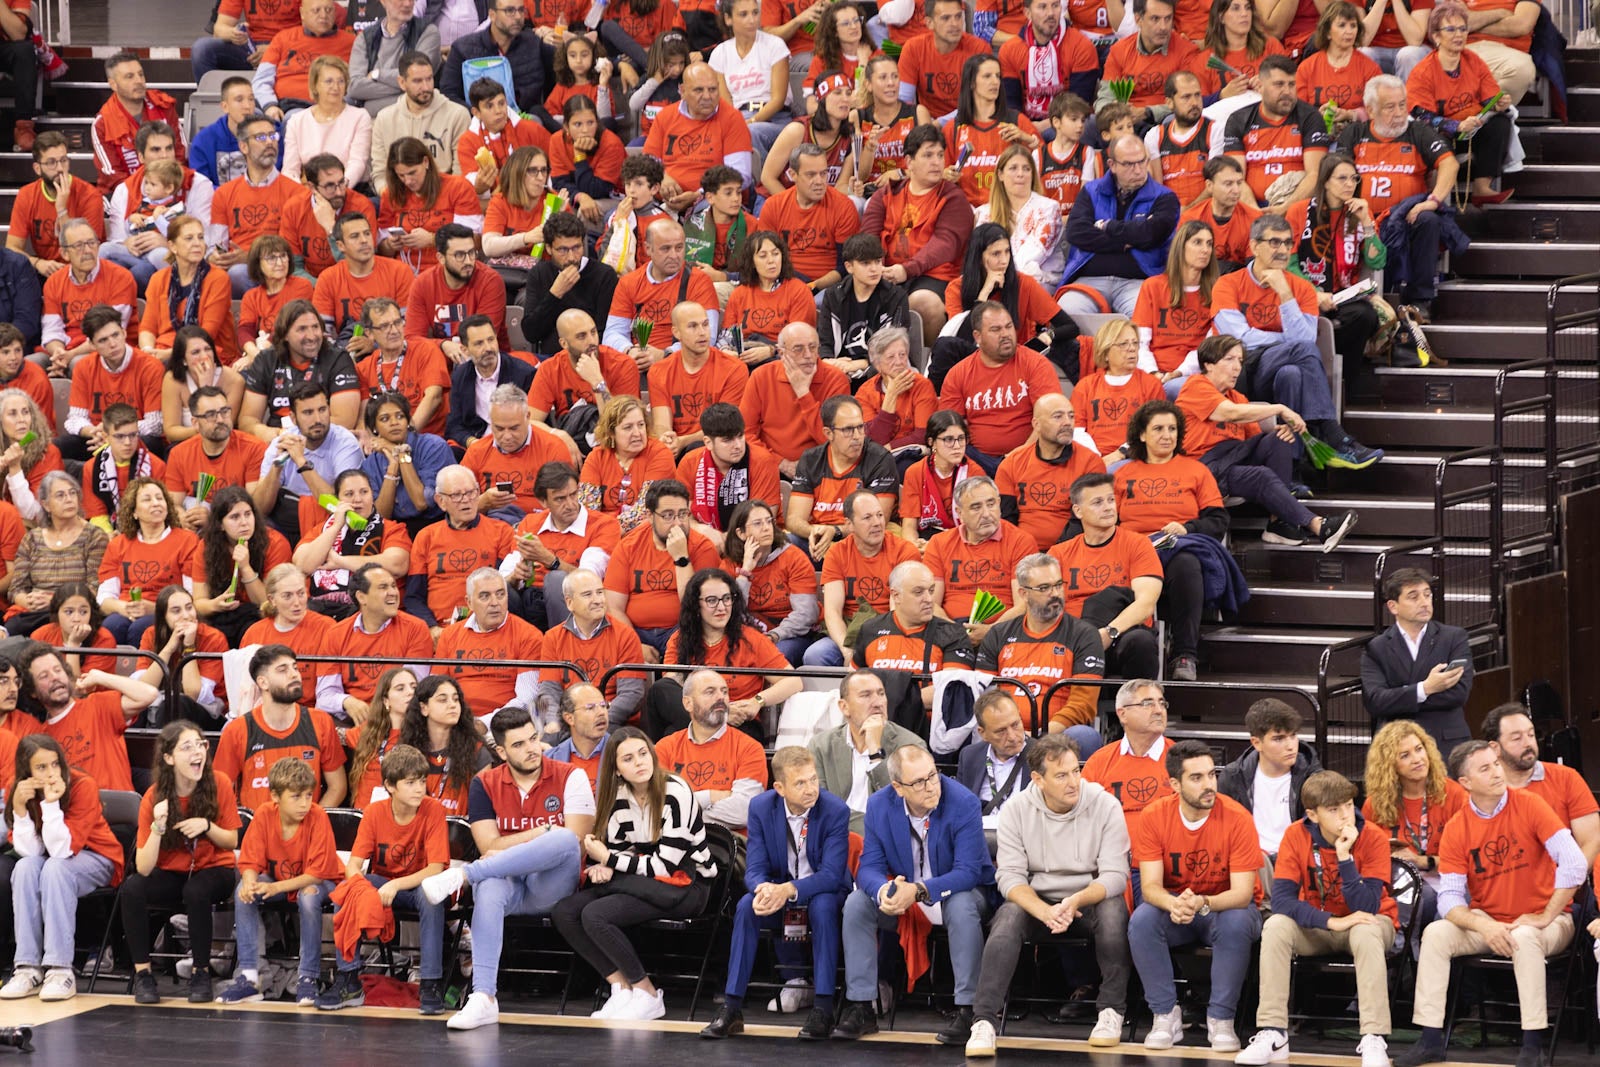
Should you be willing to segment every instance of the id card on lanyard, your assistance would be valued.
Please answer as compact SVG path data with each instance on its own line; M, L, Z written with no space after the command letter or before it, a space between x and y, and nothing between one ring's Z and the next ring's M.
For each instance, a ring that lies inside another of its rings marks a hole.
M809 919L807 906L792 901L784 907L782 923L784 940L791 942L809 940ZM793 858L790 869L791 879L800 878L800 860L806 845L809 827L809 818L802 821L800 833L797 840L790 824L785 819L785 830L789 851Z

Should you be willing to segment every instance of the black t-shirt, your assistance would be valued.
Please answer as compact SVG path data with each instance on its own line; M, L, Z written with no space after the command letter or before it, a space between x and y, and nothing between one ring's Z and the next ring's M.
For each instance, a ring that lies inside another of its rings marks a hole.
M289 394L294 385L308 381L317 383L330 398L338 393L359 390L359 384L353 361L345 350L325 344L316 359L306 367L295 367L289 358L275 346L261 353L245 371L243 377L248 392L265 396L268 402L265 419L278 419L289 413Z

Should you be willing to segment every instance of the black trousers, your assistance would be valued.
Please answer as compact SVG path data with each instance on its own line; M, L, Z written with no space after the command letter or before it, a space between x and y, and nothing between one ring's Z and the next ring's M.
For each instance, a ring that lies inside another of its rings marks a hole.
M640 875L615 873L609 882L588 885L559 903L550 915L554 926L571 947L603 977L618 971L631 986L644 980L647 974L624 929L662 918L690 918L703 912L709 893L709 884L701 880L682 887Z
M1204 600L1203 574L1198 557L1192 552L1176 552L1164 565L1165 570L1163 590L1158 602L1158 610L1171 635L1170 643L1174 657L1197 654L1200 617Z
M120 893L120 906L126 938L134 964L147 964L150 958L151 942L149 911L151 904L167 907L180 906L188 918L192 960L197 972L209 966L213 927L213 907L228 899L236 883L236 870L232 867L200 868L186 873L157 868L147 876L132 872L125 877Z

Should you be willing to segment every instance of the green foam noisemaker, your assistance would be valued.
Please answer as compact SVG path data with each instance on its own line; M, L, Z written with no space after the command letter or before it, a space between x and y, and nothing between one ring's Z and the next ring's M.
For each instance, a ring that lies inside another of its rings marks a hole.
M367 520L353 512L349 512L346 517L346 521L350 529L357 531L364 530L368 524ZM331 513L342 503L334 495L324 493L318 497L318 503Z
M1329 461L1336 456L1337 452L1332 446L1318 438L1308 432L1301 432L1300 438L1306 450L1307 457L1314 467L1319 470L1325 469Z
M1006 609L1004 603L986 590L980 590L975 594L969 617L970 621L977 623L986 623L1003 613Z
M23 435L17 442L20 446L25 447L32 444L37 438L37 434L30 430Z
M636 344L640 347L645 347L656 325L647 319L637 319L633 321L632 331Z
M1130 101L1134 91L1135 83L1133 78L1121 78L1111 82L1110 87L1116 99L1121 103L1126 104Z

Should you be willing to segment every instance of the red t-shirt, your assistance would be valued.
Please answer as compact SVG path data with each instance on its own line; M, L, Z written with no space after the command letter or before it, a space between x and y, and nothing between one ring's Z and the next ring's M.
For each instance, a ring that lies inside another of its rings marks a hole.
M1192 831L1184 825L1180 800L1176 794L1153 801L1145 808L1131 833L1133 863L1159 861L1162 865L1162 885L1171 894L1181 894L1186 888L1198 895L1212 896L1229 891L1231 872L1258 872L1264 863L1252 814L1236 801L1219 793L1208 816L1199 828ZM1257 878L1254 896L1258 902L1263 892Z
M1337 853L1333 847L1313 848L1312 835L1305 819L1290 825L1283 835L1273 871L1274 878L1295 881L1299 887L1299 900L1333 916L1347 916L1352 911L1343 896ZM1398 926L1398 907L1390 891L1391 861L1387 837L1382 829L1369 823L1363 826L1350 853L1362 879L1376 879L1383 883L1378 911Z
M343 872L327 812L314 802L304 820L285 837L277 804L273 799L267 799L253 809L254 817L241 842L238 859L238 869L254 871L262 881L286 881L312 874L321 880L339 880Z
M961 412L969 423L969 445L988 455L1001 456L1020 445L1031 433L1033 405L1041 395L1061 392L1059 379L1052 365L1040 354L1019 345L1012 359L996 367L988 366L976 351L960 362L945 376L940 395L940 409Z
M905 44L898 61L901 83L913 86L919 104L926 107L936 119L956 110L959 100L961 70L968 56L992 54L991 45L976 36L965 32L950 53L940 54L935 36L931 32L917 37Z
M684 189L698 188L702 177L709 167L723 163L731 156L750 153L752 149L750 133L745 121L731 103L724 100L709 119L699 120L688 117L681 104L664 109L652 124L644 146L644 154L663 160L667 174ZM662 0L662 7L669 6L673 0Z
M176 872L185 876L193 870L215 868L233 868L236 864L234 849L218 849L205 833L191 841L187 847L163 846L159 851L156 865L158 869ZM242 824L232 783L213 770L212 774L215 782L217 809L212 821L216 827L226 830L238 830ZM153 810L157 800L156 789L153 785L142 795L135 848L143 848L148 842L154 820ZM177 812L168 811L167 822L169 829L187 817L193 797L177 797Z
M55 739L61 746L69 767L80 769L94 778L101 788L132 791L133 785L127 747L123 736L130 723L122 708L122 695L116 691L102 690L77 700L56 720L45 723L40 731Z
M407 877L432 864L450 865L450 852L445 810L438 800L425 796L412 818L403 826L394 819L392 799L384 799L365 808L354 845L350 851L351 860L369 860L369 872L387 879Z
M1258 422L1223 422L1212 417L1222 403L1246 404L1250 401L1235 388L1223 393L1203 374L1195 374L1186 379L1175 404L1185 415L1186 432L1182 447L1187 455L1199 459L1224 442L1244 440L1261 432Z
M1122 384L1112 384L1104 370L1088 376L1079 382L1072 395L1076 426L1088 434L1103 457L1127 442L1127 425L1133 414L1146 402L1165 398L1164 387L1154 376L1143 370L1135 369Z

